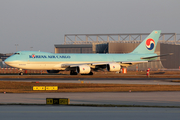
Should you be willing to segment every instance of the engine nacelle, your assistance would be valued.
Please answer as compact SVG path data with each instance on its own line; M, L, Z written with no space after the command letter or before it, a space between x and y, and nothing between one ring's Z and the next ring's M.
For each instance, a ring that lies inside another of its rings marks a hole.
M81 65L77 67L76 70L77 73L86 74L90 73L91 69L89 66L85 65Z
M108 64L107 65L107 71L120 71L121 67L119 64L114 63L110 63Z
M59 73L60 70L47 70L47 73Z

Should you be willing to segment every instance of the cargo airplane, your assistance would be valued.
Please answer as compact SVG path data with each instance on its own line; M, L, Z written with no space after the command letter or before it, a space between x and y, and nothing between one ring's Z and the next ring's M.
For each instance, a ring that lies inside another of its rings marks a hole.
M47 70L48 73L57 73L60 71L70 71L70 75L77 75L78 73L83 74L87 74L91 75L93 74L93 70L95 71L105 69L107 69L107 71L120 71L122 67L127 67L133 65L141 63L148 62L155 60L158 56L161 56L154 53L161 31L159 30L154 30L145 40L140 43L138 47L134 49L135 50L130 53L122 54L75 54L69 53L63 54L61 53L57 54L45 52L35 51L19 51L15 53L4 61L7 65L14 67L21 69L20 70L19 74L22 75L22 70L24 69L29 70L27 69L38 70Z

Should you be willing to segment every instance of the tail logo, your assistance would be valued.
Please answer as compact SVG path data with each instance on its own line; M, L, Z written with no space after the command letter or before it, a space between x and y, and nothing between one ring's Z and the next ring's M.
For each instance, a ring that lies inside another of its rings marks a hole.
M155 41L151 38L150 38L146 40L146 48L149 50L153 50L155 46Z

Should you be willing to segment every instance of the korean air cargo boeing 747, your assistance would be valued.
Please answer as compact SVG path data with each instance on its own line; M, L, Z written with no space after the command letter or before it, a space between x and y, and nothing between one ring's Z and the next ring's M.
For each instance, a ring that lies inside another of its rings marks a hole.
M69 54L71 53L63 54L55 54L46 52L32 51L19 51L17 52L13 55L8 58L4 61L7 65L18 68L21 70L24 69L43 70L47 70L48 73L57 73L60 71L65 71L63 70L70 71L71 76L72 75L77 75L77 73L84 74L88 74L92 75L93 74L93 70L103 69L107 68L107 71L119 71L122 69L121 68L145 62L149 62L154 60L158 57L161 56L154 53L161 31L159 30L155 30L133 51L131 53L123 54ZM20 74L24 74L21 71Z

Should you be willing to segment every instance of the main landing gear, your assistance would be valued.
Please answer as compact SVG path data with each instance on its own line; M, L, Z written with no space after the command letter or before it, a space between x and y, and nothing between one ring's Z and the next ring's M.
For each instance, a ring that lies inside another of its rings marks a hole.
M90 74L86 74L89 75L93 75L93 72L88 73Z
M78 73L76 71L72 70L70 71L70 75L77 75ZM91 72L87 74L80 74L83 75L93 75L93 72Z
M78 73L73 70L71 70L70 73L70 75L77 75Z

